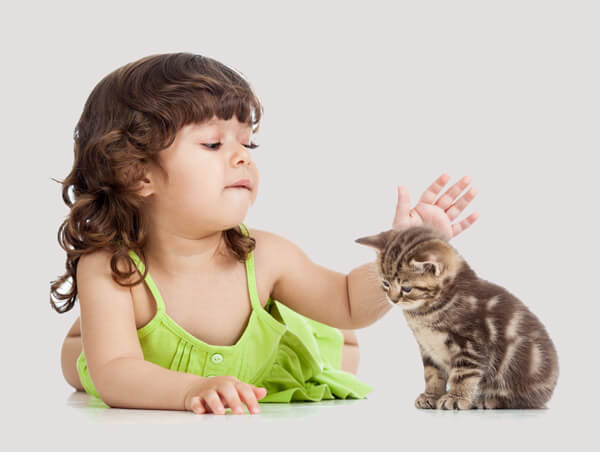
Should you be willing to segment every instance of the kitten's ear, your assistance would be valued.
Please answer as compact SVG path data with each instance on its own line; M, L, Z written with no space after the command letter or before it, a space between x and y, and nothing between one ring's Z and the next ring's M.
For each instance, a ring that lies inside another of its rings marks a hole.
M448 266L451 255L451 250L448 244L444 241L435 239L436 240L430 240L417 248L416 253L413 258L409 261L409 265L416 271L424 274L428 273L435 276L439 276Z
M439 276L444 269L444 264L434 261L419 261L411 260L410 264L417 272L425 274L425 273L429 273L435 276Z
M400 231L390 229L373 236L367 236L356 239L355 242L361 244L371 247L379 251L383 250L391 238Z

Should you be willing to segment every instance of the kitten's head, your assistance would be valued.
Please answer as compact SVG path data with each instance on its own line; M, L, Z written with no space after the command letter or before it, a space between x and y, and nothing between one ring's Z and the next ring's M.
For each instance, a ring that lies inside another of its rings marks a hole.
M417 309L438 299L442 291L455 277L464 261L443 236L433 229L421 225L403 230L390 229L373 236L361 237L354 242L374 248L377 252L377 271L380 278L382 288L386 293L390 302L408 310Z

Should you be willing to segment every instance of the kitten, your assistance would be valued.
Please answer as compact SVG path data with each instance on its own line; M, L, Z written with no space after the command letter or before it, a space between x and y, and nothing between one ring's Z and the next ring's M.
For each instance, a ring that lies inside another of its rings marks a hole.
M425 390L415 401L416 408L458 409L483 408L543 408L552 395L559 373L557 352L543 325L519 299L502 287L479 278L455 249L437 231L420 225L402 231L391 229L374 236L358 238L355 242L375 248L377 252L377 272L389 301L403 308L404 315L418 342L424 367Z

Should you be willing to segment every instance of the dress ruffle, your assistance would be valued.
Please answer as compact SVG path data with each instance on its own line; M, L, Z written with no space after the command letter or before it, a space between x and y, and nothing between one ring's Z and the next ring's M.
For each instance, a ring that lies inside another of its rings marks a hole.
M335 399L356 399L365 398L368 393L372 391L373 387L357 379L354 374L341 370L341 354L344 341L342 333L337 329L301 315L274 299L269 311L274 318L287 326L287 330L281 337L274 363L267 373L254 385L267 388L267 395L258 401L264 403L274 402L283 403L294 401L315 401Z

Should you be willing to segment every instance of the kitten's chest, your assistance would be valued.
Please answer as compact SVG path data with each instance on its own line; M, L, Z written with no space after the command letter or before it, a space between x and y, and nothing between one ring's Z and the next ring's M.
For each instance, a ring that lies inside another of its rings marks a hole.
M450 367L451 355L451 351L449 347L448 332L437 330L414 321L408 320L408 323L417 341L425 354L431 358L435 362L442 367L447 369Z

